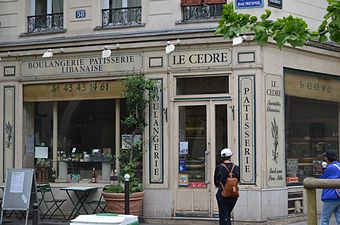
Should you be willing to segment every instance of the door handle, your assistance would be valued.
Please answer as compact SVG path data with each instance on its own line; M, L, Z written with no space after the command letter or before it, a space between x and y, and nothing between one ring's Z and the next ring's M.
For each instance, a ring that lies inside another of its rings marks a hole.
M205 151L205 163L204 161L205 169L205 183L208 184L210 183L208 178L209 174L208 161L208 157L210 153L209 151Z

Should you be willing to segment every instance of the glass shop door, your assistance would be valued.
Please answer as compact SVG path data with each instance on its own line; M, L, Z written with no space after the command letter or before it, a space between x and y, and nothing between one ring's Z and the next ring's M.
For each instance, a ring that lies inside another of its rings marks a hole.
M231 110L226 101L211 101L187 102L177 102L175 108L176 112L175 137L176 142L174 152L176 152L174 168L178 168L175 173L176 178L175 201L175 212L176 216L212 217L216 207L215 190L213 179L214 171L216 164L219 163L219 155L220 149L227 147L230 142L229 125Z

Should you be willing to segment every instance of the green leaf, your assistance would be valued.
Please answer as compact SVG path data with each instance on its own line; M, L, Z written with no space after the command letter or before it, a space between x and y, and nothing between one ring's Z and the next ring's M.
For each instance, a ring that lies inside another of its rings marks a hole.
M253 23L255 23L257 21L257 17L255 16L251 16L250 18L250 22Z
M265 9L266 15L267 13L267 17L268 19L271 15L271 11L267 9Z
M325 14L323 18L326 20L328 20L331 16L333 14L330 13L326 13L328 14Z
M266 14L263 14L259 17L263 20L265 20L266 16Z
M294 25L292 21L287 21L285 25L284 24L283 29L287 32L292 32L294 28Z
M340 33L339 28L338 30L334 30L334 32L330 33L330 39L335 42L338 43L340 42Z
M240 32L238 33L242 33L240 34L245 33L246 33L250 31L249 28L249 26L243 26L240 28Z

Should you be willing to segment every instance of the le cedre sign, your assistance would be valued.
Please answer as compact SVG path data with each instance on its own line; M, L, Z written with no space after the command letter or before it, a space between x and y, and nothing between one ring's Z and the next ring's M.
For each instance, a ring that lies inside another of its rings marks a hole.
M185 51L175 51L171 54L170 54L168 59L169 61L169 67L174 69L178 68L191 67L189 68L198 67L209 67L216 66L231 67L231 49L219 49L213 50L209 49L209 51L205 50Z

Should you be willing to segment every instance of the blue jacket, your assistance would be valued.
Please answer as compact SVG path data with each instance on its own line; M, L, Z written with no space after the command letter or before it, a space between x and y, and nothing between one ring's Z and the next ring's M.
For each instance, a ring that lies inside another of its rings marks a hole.
M328 165L321 176L319 177L322 179L339 179L340 177L340 169L336 166L333 164L337 164L340 168L340 164L338 161L334 161ZM338 197L338 196L335 189L323 189L321 199L323 201L340 201L340 197Z

